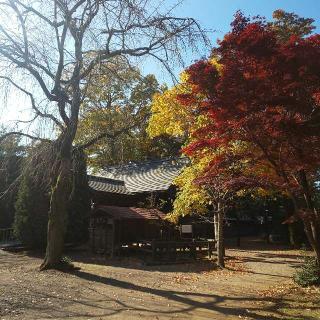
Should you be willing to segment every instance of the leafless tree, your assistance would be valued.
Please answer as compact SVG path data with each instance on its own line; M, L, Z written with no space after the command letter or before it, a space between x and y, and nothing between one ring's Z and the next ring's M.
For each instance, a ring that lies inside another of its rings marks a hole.
M19 130L11 131L0 137L0 141L11 135L19 135L38 140L50 140L55 151L55 158L48 165L51 169L51 193L46 256L40 269L56 267L60 261L64 244L64 234L68 200L71 188L71 165L73 144L77 130L80 106L85 97L85 86L92 72L99 64L121 55L129 60L150 57L157 60L170 72L172 66L170 62L180 62L183 49L193 47L199 39L205 40L203 33L195 20L191 18L179 18L172 16L171 10L163 10L165 1L147 0L4 0L0 2L0 59L1 79L16 90L28 97L33 113L32 122L41 120L54 125L55 133L48 137ZM101 135L86 143L86 147L103 136ZM13 103L9 108L16 108ZM105 136L111 135L107 130Z

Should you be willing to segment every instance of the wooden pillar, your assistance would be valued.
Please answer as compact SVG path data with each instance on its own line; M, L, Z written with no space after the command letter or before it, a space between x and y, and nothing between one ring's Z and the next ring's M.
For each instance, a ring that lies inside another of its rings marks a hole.
M211 259L211 255L212 251L211 246L211 241L208 241L208 258Z
M112 226L111 230L112 234L111 239L111 248L110 257L112 258L114 257L114 253L115 239L115 221L116 220L112 219L112 222L111 226Z
M152 260L155 261L156 255L156 241L154 238L151 243L152 247Z
M90 235L91 237L91 247L93 252L95 252L95 224L96 226L95 221L95 219L92 220L91 229Z
M240 221L238 213L237 215L236 223L237 225L237 247L240 247L241 245L241 240L240 225Z
M95 228L93 227L91 231L92 237L92 244L91 242L92 247L92 251L95 252Z
M122 222L123 222L122 220L118 220L117 223L116 233L117 237L117 254L118 258L120 256L121 244L121 234Z
M197 255L196 252L196 244L192 241L190 244L190 249L191 257L196 260Z

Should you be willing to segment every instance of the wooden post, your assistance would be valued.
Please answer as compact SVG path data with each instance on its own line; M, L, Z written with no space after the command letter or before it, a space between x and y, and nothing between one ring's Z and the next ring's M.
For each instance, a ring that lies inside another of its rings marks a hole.
M116 229L118 229L116 233L117 235L117 256L120 257L121 247L121 232L122 224L122 220L118 220L118 224L117 222L118 228Z
M237 225L237 247L240 247L241 245L240 230L240 221L238 213L237 215L237 221L236 219L237 223L236 221Z
M190 249L191 257L196 260L196 245L193 241L191 244L190 242Z
M211 242L212 241L208 240L208 258L211 259L211 253L212 251L211 246Z
M110 257L112 258L114 257L114 253L115 237L115 222L113 218L112 221L112 229L111 244L111 248Z
M156 255L156 243L154 238L151 243L152 247L152 260L155 261Z
M92 251L95 252L95 224L92 228L91 232L92 240Z

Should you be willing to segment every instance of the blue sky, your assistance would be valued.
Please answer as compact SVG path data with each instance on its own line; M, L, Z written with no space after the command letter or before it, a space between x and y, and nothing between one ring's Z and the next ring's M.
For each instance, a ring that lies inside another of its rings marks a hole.
M222 38L225 33L229 31L230 27L230 23L233 19L234 13L238 10L243 11L245 15L249 15L253 16L258 15L264 16L269 20L271 20L273 11L277 9L283 9L288 12L294 12L303 17L313 18L317 27L316 32L320 32L320 0L246 0L186 0L175 10L175 15L192 17L199 21L204 29L211 29L217 31L209 35L214 45L218 38ZM166 73L160 70L159 66L151 62L148 65L143 67L143 73L155 73L159 80L171 83L170 79ZM198 57L187 54L186 64L189 64ZM175 73L179 73L181 68L177 68ZM174 3L177 1L173 0L171 1Z
M294 12L303 17L310 17L314 19L317 27L316 32L320 32L320 0L229 0L185 0L180 6L176 8L174 15L182 17L192 17L199 21L204 29L217 30L209 35L213 44L215 44L218 38L222 38L224 34L230 30L230 24L233 19L234 13L238 10L242 10L245 15L261 15L271 20L272 12L277 9L283 9L289 12ZM139 66L144 74L151 73L155 74L160 82L165 82L170 85L172 84L169 74L153 61L149 59L145 59ZM9 119L14 119L23 117L18 112L26 113L18 110L7 110L0 111L0 123L6 122ZM185 53L186 61L186 65L190 64L195 60L201 58L201 55L192 55L190 51ZM173 4L179 2L179 0L163 0L164 3ZM180 65L175 68L176 77L182 69ZM209 55L209 49L202 50L202 55ZM19 97L15 96L15 103L23 101ZM161 0L153 0L156 2Z
M319 23L320 19L320 0L285 0L281 1L277 0L201 0L185 0L184 4L179 8L178 13L182 15L191 16L197 19L204 27L219 30L214 37L220 37L229 30L229 25L233 18L233 14L238 10L242 10L247 15L256 15L258 14L270 19L272 18L272 12L277 9L283 9L289 12L294 12L303 17L310 17L314 19Z

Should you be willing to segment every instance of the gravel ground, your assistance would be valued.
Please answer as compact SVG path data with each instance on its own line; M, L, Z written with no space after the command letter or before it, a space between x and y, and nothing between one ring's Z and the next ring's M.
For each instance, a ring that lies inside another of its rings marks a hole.
M240 249L227 249L227 270L217 270L212 260L185 264L147 267L142 264L140 260L132 258L123 258L119 260L105 261L103 258L82 253L70 255L80 270L72 273L64 273L51 270L43 272L37 271L42 259L25 254L16 254L0 251L0 319L21 319L25 320L50 319L201 319L311 319L320 319L313 315L320 304L320 300L312 291L312 299L306 298L306 305L301 299L301 291L293 286L291 276L297 266L301 265L301 256L299 252L253 242L251 241ZM288 316L285 310L293 307L297 308L296 314ZM308 310L299 318L300 309ZM308 294L303 290L303 295Z

